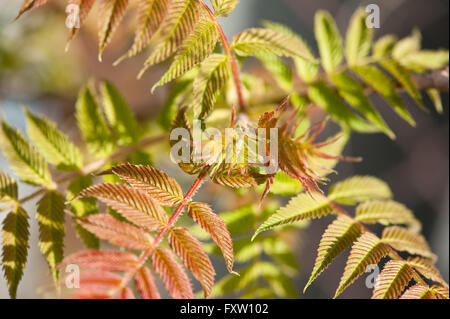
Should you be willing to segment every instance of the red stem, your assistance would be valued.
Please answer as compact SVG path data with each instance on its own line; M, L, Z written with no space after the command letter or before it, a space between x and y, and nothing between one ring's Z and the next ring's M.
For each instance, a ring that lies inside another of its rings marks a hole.
M110 296L113 297L123 288L124 288L133 277L138 270L144 265L147 259L152 253L154 249L162 240L164 236L168 231L175 223L177 219L185 207L191 199L202 183L207 174L209 168L207 165L202 171L189 189L186 193L182 201L173 213L170 218L166 226L162 229L153 242L152 246L147 249L140 257L135 268L127 273L123 278L120 285L115 289L111 291Z
M238 65L235 56L232 51L228 41L224 32L214 13L211 10L204 2L203 0L200 0L200 2L203 6L207 12L213 22L214 22L219 33L220 39L226 53L230 60L231 69L233 74L236 89L240 108L241 112L246 112L246 108L245 101L243 95L242 84L240 78Z

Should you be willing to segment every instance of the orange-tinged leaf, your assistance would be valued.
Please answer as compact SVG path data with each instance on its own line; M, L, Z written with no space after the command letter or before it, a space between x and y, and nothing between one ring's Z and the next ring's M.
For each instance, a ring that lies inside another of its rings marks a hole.
M63 262L58 266L59 270L71 264L75 264L82 268L99 270L100 271L117 271L124 272L133 270L137 267L138 260L137 256L131 253L127 252L104 251L94 250L88 250L73 254L65 258Z
M442 277L438 269L432 265L429 261L423 258L419 257L411 257L407 259L407 263L417 271L425 277L446 287L448 287L448 285Z
M233 271L234 256L233 249L233 245L232 241L231 236L224 221L217 215L216 215L208 204L200 202L193 202L189 204L188 213L194 221L200 225L204 230L210 234L212 239L214 240L221 250L225 259L227 268L229 272Z
M159 293L152 274L150 270L146 267L142 267L136 272L135 279L137 288L140 294L143 299L160 299L160 295Z
M384 267L377 279L377 281L373 291L372 299L395 299L401 294L405 287L406 287L413 277L414 273L413 269L404 261L398 260L390 260Z
M191 271L197 280L202 284L205 297L206 298L210 295L214 282L215 271L208 256L205 252L200 242L184 227L175 227L170 229L168 237L168 241L171 247L184 263L187 268Z
M135 299L135 298L134 294L130 288L126 287L124 288L122 288L120 292L114 296L114 299Z
M137 27L135 33L135 37L133 45L125 55L118 60L115 64L119 63L122 60L134 56L143 50L149 43L155 33L156 33L167 14L170 3L170 0L139 0L138 7L138 11L139 13Z
M131 249L144 250L152 246L153 239L148 233L131 225L117 220L109 214L96 214L81 220L80 224L89 231L93 233L101 239L109 241L111 244Z
M149 58L145 62L143 70L139 73L142 74L144 70L152 65L162 62L176 52L183 42L192 31L201 14L201 5L199 1L195 0L172 0L168 13L161 27L162 31L162 40L155 49Z
M434 262L438 258L431 251L425 239L422 235L414 233L402 227L395 226L391 226L384 229L382 235L382 241L387 244L391 246L395 249L401 251L405 251L411 254L419 255L428 259Z
M15 18L16 20L26 12L32 9L36 8L45 4L49 1L47 0L24 0L24 2L22 4L21 8L17 17Z
M384 257L390 253L390 248L385 244L375 235L366 232L359 237L357 241L353 246L349 257L339 286L334 297L335 298L340 294L360 276L364 273L369 265L376 264Z
M150 231L154 231L162 229L167 222L168 218L166 213L149 195L124 184L117 184L103 183L103 184L92 186L82 191L77 197L77 199L81 197L93 197L101 200L125 218L138 226L148 229Z
M103 290L105 292L110 289L113 289L117 287L121 284L122 277L115 273L106 271L92 270L87 271L82 271L80 274L80 289L94 291L98 292Z
M175 299L193 299L194 297L190 281L186 273L182 267L177 261L175 257L169 249L162 247L156 247L152 255L152 266L162 279L165 287L170 295Z
M68 4L70 5L74 5L78 6L78 11L79 25L75 26L71 28L68 40L67 39L66 50L67 50L71 40L73 39L79 30L86 19L88 15L91 10L95 0L69 0ZM72 12L68 12L69 14L73 14Z
M361 226L351 218L344 215L339 215L328 227L322 236L319 246L316 261L310 278L304 289L305 290L332 262L339 255L346 249L352 245L361 233Z
M135 188L147 193L148 195L161 204L167 206L174 206L180 203L183 198L183 193L179 184L172 178L165 173L150 166L126 164L114 167L110 171Z
M427 285L419 284L417 284L407 289L404 293L400 298L401 299L436 299L436 297Z
M101 5L99 13L99 59L101 62L102 53L105 48L111 40L113 35L120 23L126 11L128 4L129 0L101 0Z

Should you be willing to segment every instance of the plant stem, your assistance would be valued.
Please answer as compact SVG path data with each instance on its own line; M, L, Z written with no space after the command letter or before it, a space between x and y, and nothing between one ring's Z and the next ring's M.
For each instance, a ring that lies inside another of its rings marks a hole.
M167 224L159 233L153 242L152 246L147 249L140 257L135 268L127 273L123 278L119 286L111 291L109 295L113 297L122 289L124 288L133 277L138 270L144 265L146 261L150 256L156 247L162 240L164 236L174 225L176 221L197 190L198 190L207 174L210 166L206 166L198 176L194 182L184 196L182 201L172 214Z
M221 42L226 53L230 60L231 69L234 79L240 110L242 112L246 113L246 106L245 101L243 95L242 84L239 73L239 68L234 54L231 49L230 45L222 28L215 15L211 10L204 2L203 0L200 0L200 2L203 6L207 12L211 19L215 24L221 40Z

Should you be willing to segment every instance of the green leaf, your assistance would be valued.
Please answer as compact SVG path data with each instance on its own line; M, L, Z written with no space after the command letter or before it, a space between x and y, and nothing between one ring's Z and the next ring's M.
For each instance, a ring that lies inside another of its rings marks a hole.
M393 196L388 184L377 178L369 176L354 176L337 183L333 185L330 189L328 197L329 200L344 204L353 205L359 202L375 199L388 199Z
M345 127L351 128L352 130L363 133L376 132L378 129L367 122L351 111L349 108L336 93L323 82L318 82L318 83L311 85L308 90L308 95L311 100L328 113L338 122Z
M92 177L88 176L78 176L72 180L67 189L67 200L71 201L70 204L71 210L75 215L76 217L81 218L87 217L87 216L98 213L97 201L92 198L81 198L76 200L72 200L78 193L92 185ZM74 219L76 227L77 234L83 241L88 248L98 249L100 244L99 238L86 230Z
M233 243L233 247L235 254L235 261L240 263L244 263L250 261L255 258L256 258L261 255L262 251L262 248L261 243L257 242L251 242L249 237L244 238L246 239L236 240Z
M270 193L275 195L290 196L300 193L303 189L303 187L299 180L291 178L283 171L279 171L275 176L274 181L270 189ZM264 190L265 185L261 185L262 190Z
M267 262L260 262L259 265L260 273L264 279L268 282L272 291L278 296L282 298L298 298L298 293L291 280L282 270L274 264Z
M143 165L152 166L153 164L152 155L147 152L142 150L138 150L138 151L132 153L132 154L128 156L127 161L132 164L139 165Z
M169 9L169 11L161 26L161 30L163 30L162 39L149 58L145 62L144 66L139 75L140 77L148 67L161 62L168 58L177 51L184 41L193 30L197 21L200 18L202 10L200 2L196 0L172 0Z
M277 32L285 34L291 38L298 43L297 45L302 47L307 57L308 58L304 58L296 56L292 57L294 61L297 72L304 81L309 82L313 81L316 77L318 73L319 69L319 64L315 62L310 62L315 60L314 54L311 51L311 50L301 36L296 33L292 30L286 26L275 22L269 21L263 21L262 24L265 28L270 29Z
M421 46L421 34L419 30L415 29L410 36L404 38L397 42L393 49L392 54L392 55L395 60L399 60L412 53L419 51Z
M325 11L319 10L315 16L315 26L314 28L323 67L327 73L331 73L341 64L343 57L342 39L337 28L335 21L329 13Z
M430 89L426 91L429 97L432 101L436 110L439 114L443 114L444 111L442 101L439 90L435 89Z
M157 121L160 126L167 132L171 130L172 123L176 116L178 109L181 105L188 97L191 93L192 89L192 81L178 81L174 86L170 94L165 103L162 107L159 115Z
M406 90L409 94L416 102L420 107L426 111L429 111L425 107L423 103L421 95L414 82L409 72L401 65L397 62L393 60L385 60L380 62L381 66L393 75L397 80Z
M390 104L397 113L404 119L413 126L415 126L415 122L411 115L405 107L401 99L397 93L395 83L380 70L376 67L367 65L368 66L357 66L352 69L370 86L376 91L380 93Z
M12 178L7 174L5 173L0 169L0 202L5 201L17 201L18 197L18 189L16 180Z
M320 218L332 212L333 210L329 204L329 200L320 193L314 193L310 194L306 193L302 193L291 199L287 205L278 209L276 213L269 217L256 231L252 238L252 241L260 233L278 226L289 224L299 221L316 218Z
M21 132L5 123L6 122L1 122L0 145L4 155L9 162L16 175L21 178L24 182L37 185L48 186L48 187L52 185L51 176L46 161L35 147L28 142Z
M65 170L78 170L82 167L83 163L82 155L78 149L63 133L59 131L55 123L44 117L38 116L26 110L27 124L27 132L31 139L37 146L47 161L55 165L58 169Z
M194 87L192 107L194 108L194 115L196 119L202 119L206 118L213 108L216 101L217 95L218 93L226 83L230 75L230 71L229 67L228 58L226 55L216 54L211 54L201 65L199 73L194 82Z
M99 18L99 49L98 58L100 62L102 59L102 54L105 48L111 40L113 35L120 23L120 22L125 14L128 4L129 0L102 0L101 3Z
M300 57L314 62L309 51L303 43L297 40L294 36L269 29L261 28L252 28L241 32L234 37L231 44L231 48L240 56L252 56L263 52L274 54L279 56L294 57Z
M352 219L344 215L340 215L328 227L323 234L319 244L318 253L312 273L308 282L305 286L304 291L308 288L313 281L331 264L334 259L338 256L346 249L352 245L361 234L361 227Z
M23 276L24 270L26 264L29 246L29 217L25 210L18 205L17 205L13 211L9 213L3 221L2 234L2 266L8 286L10 297L14 299L16 296L18 285Z
M378 39L375 43L373 47L373 56L376 58L382 58L387 56L392 53L392 51L395 45L398 40L396 36L392 35L385 35Z
M419 73L423 72L427 70L434 70L444 68L449 62L449 50L438 50L434 51L428 50L421 50L423 51L414 52L409 54L400 60L400 63L406 68Z
M347 31L346 38L346 44L345 48L346 58L349 65L355 65L362 61L361 60L367 56L370 51L370 49L373 37L373 29L367 27L366 22L366 17L367 15L364 8L360 8L356 10L351 19L349 27Z
M215 14L218 16L228 16L231 11L233 11L239 2L239 0L213 0L211 1Z
M140 129L137 120L124 99L120 93L110 82L105 81L101 83L101 88L105 112L108 121L113 129L119 145L129 145L137 142L140 136Z
M125 59L134 56L143 50L149 43L155 33L156 33L167 14L170 4L170 0L139 0L138 9L139 15L137 27L135 33L134 43L127 53L117 60L113 65L116 65Z
M403 224L407 225L416 232L419 232L421 228L421 224L414 216L413 212L411 211L404 205L391 200L384 200L382 201L371 201L360 204L356 209L355 220L363 223L370 224L379 223L385 226L393 224Z
M299 265L296 257L293 253L290 248L281 238L271 237L265 237L262 241L264 252L271 257L278 261L282 265L287 267L290 271L297 272L299 268Z
M290 92L292 88L293 80L292 74L291 70L288 65L285 64L282 59L272 54L267 54L261 53L263 54L257 54L256 56L262 63L267 70L271 72L280 88L286 91Z
M360 276L364 273L370 264L377 264L381 259L389 254L390 250L388 246L382 243L380 239L371 233L366 232L361 235L352 247L344 272L337 290L334 297L335 298L339 295Z
M89 151L94 157L99 158L107 157L113 152L114 144L111 134L99 107L91 91L88 87L84 87L79 94L76 105L76 115L79 128L86 143Z
M336 73L331 76L331 80L336 86L338 90L340 95L352 106L364 115L369 121L375 125L382 131L392 139L394 139L395 135L390 129L385 122L378 112L373 106L367 96L365 95L363 86L358 82L344 72L339 72L341 73Z
M55 281L58 281L59 277L59 272L56 268L59 263L63 260L64 248L64 237L65 233L64 218L65 198L58 192L51 190L46 193L39 201L37 204L37 213L36 217L39 225L39 246L47 261Z
M169 69L157 83L152 87L152 92L159 86L161 86L179 77L196 66L199 63L208 57L213 52L219 37L215 23L209 19L204 18L198 21L193 31L183 43L181 47L178 51Z
M250 204L231 211L225 212L220 214L220 216L225 222L232 236L233 237L242 234L247 233L254 229L255 223L255 208L253 204Z

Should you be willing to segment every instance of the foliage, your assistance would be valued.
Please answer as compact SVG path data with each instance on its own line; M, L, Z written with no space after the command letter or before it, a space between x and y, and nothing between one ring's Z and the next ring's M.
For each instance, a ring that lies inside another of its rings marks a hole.
M420 222L416 220L409 209L391 199L392 194L388 186L383 182L373 177L365 176L355 176L335 184L326 197L315 193L312 198L303 193L292 199L287 206L280 208L261 225L255 233L254 238L260 233L277 226L316 218L320 218L328 214L336 215L335 219L328 227L322 236L318 249L318 255L310 278L304 290L332 263L334 259L347 249L351 248L344 272L334 297L338 296L359 277L366 272L368 266L380 264L384 257L390 257L389 261L385 263L374 287L372 298L379 299L395 299L404 293L404 298L411 297L418 287L427 289L427 298L443 298L448 292L448 285L442 278L437 269L433 265L437 257L430 251L426 241L420 233ZM373 224L378 223L387 226L380 236L375 235L363 224ZM343 209L339 206L340 202L347 205L357 205L354 218ZM405 259L397 252L405 252L412 256ZM412 279L417 286L406 289ZM439 289L435 291L433 287L427 281L437 285Z
M369 96L374 93L383 97L397 114L412 125L416 124L398 93L403 90L424 110L421 90L427 90L438 111L442 110L438 88L417 82L419 74L441 69L448 63L448 51L421 50L419 30L400 40L389 34L373 42L373 30L366 27L364 9L358 9L352 16L344 42L329 12L316 12L314 29L319 53L318 58L301 37L283 25L266 20L262 27L243 30L228 43L217 17L229 15L238 5L238 0L212 0L212 10L201 0L139 0L136 10L138 21L132 46L116 63L152 47L140 75L151 66L172 59L167 71L151 90L173 81L173 89L157 120L164 131L183 127L192 131L192 120L201 120L202 146L227 150L239 141L236 137L228 144L218 146L215 140L203 134L210 127L232 128L243 133L246 141L255 138L247 129L262 129L267 139L272 128L278 131L278 166L276 171L268 172L275 159L266 149L269 160L265 165L249 163L249 147L236 148L238 154L229 161L193 160L198 155L192 149L189 163L178 163L183 171L197 178L184 194L178 180L154 166L144 148L158 141L167 140L168 136L148 136L118 90L109 81L100 82L98 93L93 83L81 89L76 104L76 117L84 144L76 145L50 120L26 110L28 139L5 121L1 121L0 148L20 181L40 188L36 192L19 199L16 180L0 170L0 211L9 211L2 228L2 263L10 294L14 298L26 264L29 238L29 218L22 206L27 200L40 196L35 213L39 228L39 246L48 263L55 282L60 283L59 271L67 265L76 263L83 269L76 298L135 298L130 284L133 280L141 298L160 298L155 273L159 276L169 295L175 298L194 298L190 275L202 285L204 297L238 294L242 297L298 297L298 292L291 281L299 266L287 240L310 219L331 215L337 216L322 236L315 265L307 287L345 250L352 247L335 298L361 275L369 265L383 263L381 273L373 292L373 298L448 298L448 286L433 264L436 259L420 232L420 223L408 208L392 200L392 193L386 183L369 176L355 176L331 186L328 196L321 189L338 161L361 160L341 155L350 134L382 132L392 138L396 136L372 104ZM218 215L209 204L192 199L207 177L216 184L233 189L235 196L259 197L262 205L248 204ZM131 1L125 0L99 0L99 60L118 29ZM72 218L78 234L89 249L64 258L65 214ZM341 127L339 133L323 141L317 141L329 118L311 124L310 112L316 105ZM242 72L239 64L253 56L268 70L269 79ZM222 254L229 275L214 285L216 272L208 254ZM80 23L85 22L95 0L69 0L80 8ZM46 4L47 0L25 0L19 14ZM120 251L99 251L99 240L121 247ZM378 236L364 225L377 223L386 227ZM196 226L191 227L178 221L184 210ZM282 208L275 196L295 196ZM357 206L353 218L340 205ZM235 260L239 265L239 277L233 270ZM70 29L69 42L78 29ZM202 243L199 239L209 239L215 243ZM169 140L173 148L179 141ZM283 225L281 233L273 231Z

